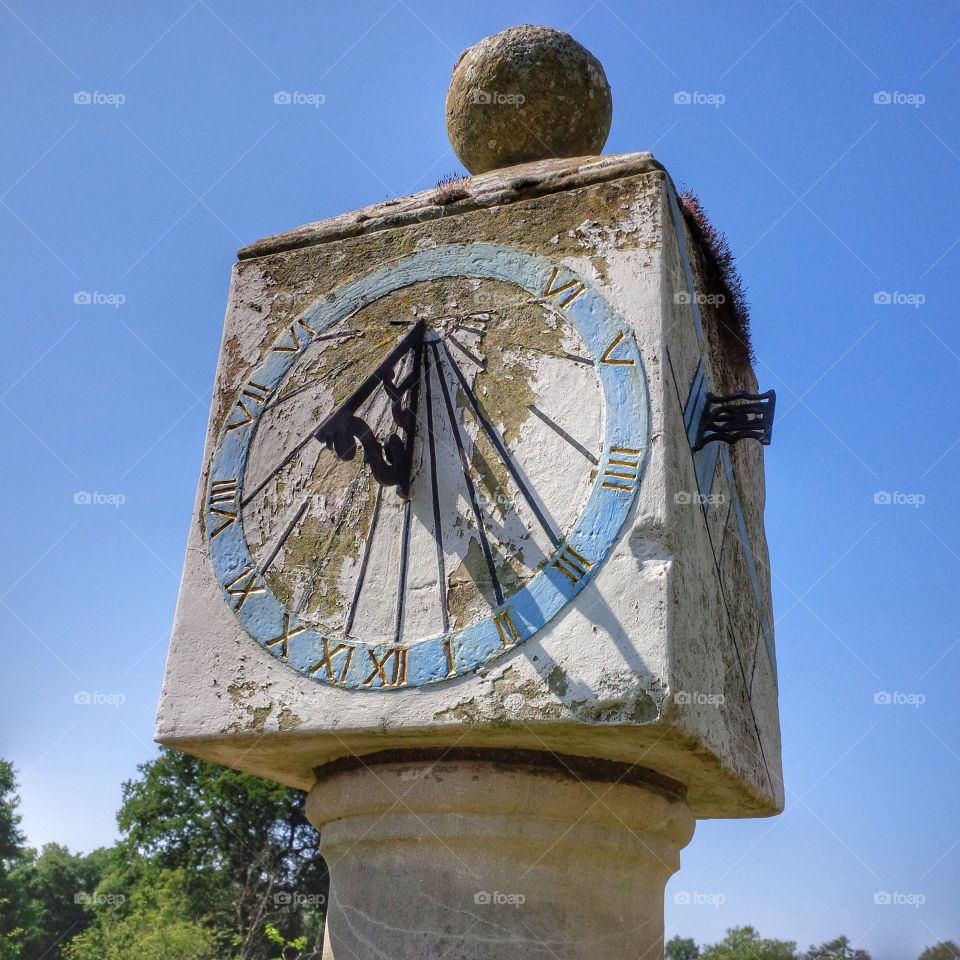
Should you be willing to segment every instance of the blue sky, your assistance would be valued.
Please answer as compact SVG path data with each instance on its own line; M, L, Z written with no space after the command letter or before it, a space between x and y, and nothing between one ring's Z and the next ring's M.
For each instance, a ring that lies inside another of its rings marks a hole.
M615 96L608 153L651 149L681 186L693 187L736 251L751 305L761 387L778 390L778 422L767 458L768 530L774 573L787 812L777 820L702 822L667 893L667 929L710 942L741 922L806 946L842 932L881 960L915 956L925 944L960 936L960 709L960 633L955 614L960 557L955 475L960 463L960 340L954 303L960 266L960 133L957 122L960 10L953 4L778 2L643 4L626 0L462 3L416 0L265 4L201 0L146 4L1 1L0 271L5 348L0 356L0 436L5 454L0 610L5 664L0 701L0 752L20 769L25 827L33 844L56 840L82 850L113 841L121 781L153 754L153 720L197 473L231 264L237 247L261 236L431 185L459 166L446 141L442 105L452 64L463 47L516 22L538 22L570 31L604 62ZM319 106L274 105L277 90L323 95Z

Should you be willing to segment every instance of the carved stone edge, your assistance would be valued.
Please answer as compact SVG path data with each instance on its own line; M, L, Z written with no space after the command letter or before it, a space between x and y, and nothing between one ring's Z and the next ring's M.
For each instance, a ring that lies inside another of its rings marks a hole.
M241 248L236 256L241 261L456 215L482 208L497 206L620 178L665 170L649 152L635 152L610 156L544 160L497 170L455 182L457 199L444 203L436 202L442 191L435 187L406 197L386 201L328 219L307 224L290 231L264 238Z
M605 759L518 748L423 747L419 748L393 748L360 755L347 755L315 767L314 774L318 782L343 772L386 764L407 764L428 765L448 763L488 763L496 767L507 769L519 767L530 773L539 773L587 782L640 785L661 793L671 801L687 802L687 787L682 783L638 764Z

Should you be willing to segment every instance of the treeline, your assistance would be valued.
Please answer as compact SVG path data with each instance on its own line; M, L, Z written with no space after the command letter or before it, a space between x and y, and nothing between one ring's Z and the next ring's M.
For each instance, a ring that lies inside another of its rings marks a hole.
M281 960L317 960L321 954L328 875L319 851L319 836L306 820L304 794L174 752L161 751L157 759L140 766L138 779L125 783L118 821L123 838L113 847L78 856L59 844L48 844L39 851L27 847L19 825L17 785L12 765L0 759L0 960ZM845 936L798 953L794 942L764 939L751 927L732 928L718 944L699 946L691 939L673 938L665 945L666 960L870 960L868 952L853 949ZM951 941L927 948L918 960L960 960L960 948Z
M693 939L674 937L665 944L665 960L872 960L868 951L853 948L845 935L816 946L812 946L805 952L798 952L796 942L762 938L752 926L729 929L725 938L715 944L699 947ZM960 947L952 941L945 941L926 948L917 960L960 960Z
M162 751L158 759L140 766L138 779L123 784L123 802L117 818L123 838L113 847L78 856L59 844L46 844L40 852L27 847L19 827L18 798L12 765L0 760L0 960L275 960L279 958L320 958L328 877L318 846L320 837L304 816L305 794L174 752Z

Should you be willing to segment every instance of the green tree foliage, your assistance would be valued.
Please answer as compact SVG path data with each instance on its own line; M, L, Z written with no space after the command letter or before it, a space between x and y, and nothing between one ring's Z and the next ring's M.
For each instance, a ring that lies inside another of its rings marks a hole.
M867 951L851 948L847 936L841 936L833 940L824 943L819 946L811 946L807 952L802 955L802 960L871 960L870 955Z
M157 759L140 767L140 778L125 784L118 821L132 850L162 869L182 871L183 891L190 908L190 917L218 933L218 950L233 960L265 960L276 953L265 933L268 920L291 942L303 936L318 950L322 939L323 911L328 885L326 869L319 852L319 835L305 817L305 794L176 752L162 751Z
M926 948L920 955L919 960L960 960L960 947L953 941L943 941Z
M765 939L751 926L728 929L724 939L715 944L705 947L700 953L700 960L796 960L796 946L794 942Z
M665 960L698 960L700 953L700 949L692 938L683 938L675 936L665 944Z
M97 915L91 926L69 943L64 952L64 960L187 960L203 960L211 955L215 936L208 928L190 918L190 909L182 872L143 865L140 871L139 881L128 896L100 891L92 896L91 902Z
M9 762L0 760L0 960L16 960L19 956L22 942L23 932L20 922L21 902L12 874L26 853L24 846L25 839L19 828L20 818L18 811L19 799L14 769Z
M11 876L17 887L21 906L21 923L24 928L23 945L19 960L60 960L63 946L69 939L85 930L93 920L88 906L89 899L97 887L110 857L109 850L98 850L86 856L71 854L66 847L52 843L44 846L40 854L30 851L31 856L14 869Z

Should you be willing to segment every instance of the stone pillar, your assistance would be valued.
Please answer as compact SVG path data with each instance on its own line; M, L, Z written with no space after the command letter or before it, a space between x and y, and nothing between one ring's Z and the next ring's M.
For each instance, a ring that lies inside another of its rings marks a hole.
M663 886L679 866L679 851L692 837L695 822L681 785L636 766L528 751L453 751L392 751L322 766L308 799L308 817L322 833L322 847L331 875L324 960L507 960L632 960L663 957Z

